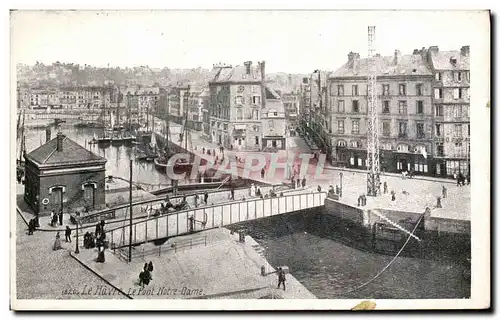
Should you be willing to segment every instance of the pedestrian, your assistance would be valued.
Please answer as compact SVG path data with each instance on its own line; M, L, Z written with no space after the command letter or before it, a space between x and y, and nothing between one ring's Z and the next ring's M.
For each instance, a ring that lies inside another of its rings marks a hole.
M436 200L437 200L436 207L437 208L442 208L441 201L441 197L438 196Z
M208 202L208 193L209 192L205 191L204 196L204 200L205 206Z
M55 240L53 246L53 251L55 251L61 249L62 249L62 247L60 241L60 235L58 231L56 234Z
M261 170L261 178L263 179L265 175L265 170L263 167Z
M394 190L391 190L391 201L395 201L396 200L395 195L395 194Z
M65 235L65 242L71 242L69 243L73 242L71 240L71 228L68 226L66 226Z
M59 225L61 225L62 227L63 223L63 215L62 208L59 213Z
M280 266L278 269L278 289L279 289L281 284L283 284L283 290L286 291L286 287L285 282L286 281L285 274L282 268Z
M340 195L340 188L337 184L335 188L335 193L338 195Z
M384 194L386 194L388 190L388 186L386 181L385 180L383 186L384 190Z
M443 200L445 198L447 198L447 190L445 186L443 184L442 189L442 196Z
M295 189L295 181L294 177L292 177L291 182L292 188Z
M39 218L39 214L37 213L35 217L34 223L35 222L34 228L35 227L34 229L37 230L35 229L40 227Z
M198 207L199 195L197 194L195 194L194 199L194 203L195 207Z
M52 210L50 216L50 226L53 227L54 225L54 217L55 215L54 210Z
M254 184L252 182L250 189L250 196L253 197L256 195L256 189Z
M28 235L32 235L34 230L34 219L30 219L29 223L28 224Z
M231 200L235 200L234 199L235 192L234 187L231 187L231 192L230 190L231 194Z
M148 265L148 270L149 272L153 272L153 264L151 260Z
M100 263L104 263L105 261L105 257L104 253L105 249L104 246L100 246L99 248L98 246L98 256L96 260L96 262Z
M205 148L203 146L202 151L202 153L205 154Z
M322 192L320 191L322 190L320 185L319 184L317 188L318 192Z
M302 180L302 187L305 188L306 184L306 179L304 175L304 178Z
M362 200L363 206L366 206L367 202L367 198L365 194L362 195Z
M357 201L357 206L359 207L361 203L361 196L358 196Z
M99 236L101 232L101 226L99 222L98 222L95 227L95 233L96 237L100 237Z
M260 187L261 186L257 187L256 196L261 197L262 197L262 193Z

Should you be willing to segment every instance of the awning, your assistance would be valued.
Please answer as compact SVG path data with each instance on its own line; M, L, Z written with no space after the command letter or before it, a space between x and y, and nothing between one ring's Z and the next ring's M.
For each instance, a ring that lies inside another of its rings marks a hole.
M235 124L234 127L235 130L246 130L246 125L242 124Z

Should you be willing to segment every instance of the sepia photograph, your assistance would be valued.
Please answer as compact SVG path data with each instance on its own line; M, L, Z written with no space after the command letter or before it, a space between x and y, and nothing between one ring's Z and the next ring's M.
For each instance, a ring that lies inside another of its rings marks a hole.
M483 11L196 10L10 10L10 297L12 310L261 310L484 309L490 307L490 11Z

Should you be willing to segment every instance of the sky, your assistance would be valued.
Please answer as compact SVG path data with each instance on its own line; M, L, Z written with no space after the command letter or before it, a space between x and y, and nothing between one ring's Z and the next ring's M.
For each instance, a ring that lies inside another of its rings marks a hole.
M485 33L484 24L478 23L480 12L464 11L18 11L11 14L11 58L13 63L33 64L37 61L50 64L56 61L91 65L100 67L111 66L130 67L144 65L155 68L211 68L214 63L241 65L245 61L266 61L266 72L309 73L316 69L333 71L345 63L349 52L359 52L365 58L368 48L367 25L376 25L376 52L385 55L393 55L396 48L404 54L411 54L413 49L438 45L441 50L458 50L464 45L470 45L479 31ZM471 55L475 49L471 47Z

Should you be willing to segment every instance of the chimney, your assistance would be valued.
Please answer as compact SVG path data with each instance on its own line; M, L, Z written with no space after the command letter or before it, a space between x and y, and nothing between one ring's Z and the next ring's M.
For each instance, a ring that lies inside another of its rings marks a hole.
M437 46L430 46L429 49L430 52L433 52L438 53L439 51L439 47Z
M49 126L47 129L46 127L46 142L50 141L51 139L51 130Z
M65 137L65 135L60 132L57 135L57 149L55 149L59 152L62 152L63 150L63 141Z
M401 52L399 50L395 50L394 57L394 65L398 65L401 61Z
M413 51L413 55L416 55L420 54L420 50L418 49L414 49Z
M250 74L252 63L251 61L248 61L244 62L244 64L246 68L246 74L249 75L250 75Z
M351 69L354 68L360 58L360 57L359 53L356 53L351 51L348 55L348 64Z
M466 56L468 57L470 52L470 46L462 46L461 49L461 55Z
M265 65L265 61L261 61L263 62L259 62L260 71L261 73L261 78L263 83L263 85L266 79Z

